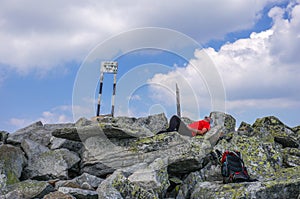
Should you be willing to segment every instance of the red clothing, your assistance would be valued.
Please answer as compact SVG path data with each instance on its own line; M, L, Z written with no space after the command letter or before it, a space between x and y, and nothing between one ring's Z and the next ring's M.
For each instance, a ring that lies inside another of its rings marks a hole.
M202 130L204 128L206 128L208 131L210 128L210 123L205 120L199 120L201 121L194 122L188 125L190 127L195 129ZM195 136L194 134L193 132L193 136Z

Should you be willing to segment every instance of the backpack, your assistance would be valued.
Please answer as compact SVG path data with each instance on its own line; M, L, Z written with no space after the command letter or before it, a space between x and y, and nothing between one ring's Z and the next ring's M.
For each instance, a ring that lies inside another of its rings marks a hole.
M236 151L230 151L226 150L222 155L221 162L221 173L223 177L223 183L227 183L244 182L248 182L253 181L250 177L245 166L241 156L240 152Z

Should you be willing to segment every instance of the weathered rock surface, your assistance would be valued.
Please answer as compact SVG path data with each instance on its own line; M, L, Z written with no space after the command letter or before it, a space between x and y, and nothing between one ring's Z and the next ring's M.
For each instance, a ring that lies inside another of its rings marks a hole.
M9 133L5 131L0 131L0 145L5 144L6 144L7 136L8 138Z
M70 169L77 164L80 160L80 159L77 154L66 149L59 149L55 150L51 150L41 153L37 156L34 158L29 159L28 166L24 168L24 178L27 179L29 178L34 179L45 180L57 178L64 179L68 179L69 175L68 170Z
M21 177L22 170L26 163L26 160L24 154L20 148L12 146L13 145L1 145L0 148L0 174L2 174L1 180L0 180L2 188L3 189L7 186L5 185L10 185L19 182L19 178Z
M279 143L284 147L289 147L298 148L300 145L300 136L299 132L295 131L291 128L285 125L277 118L273 116L269 116L271 117L266 117L258 119L257 119L253 125L253 127L261 132L269 132L274 137L275 141Z
M86 189L96 189L103 180L103 179L97 177L89 174L87 173L83 173L83 174L71 180L63 180L56 182L55 186L56 188L63 187L70 187Z
M42 122L39 121L17 131L15 133L9 134L7 139L7 143L14 145L20 145L23 140L26 139L32 140L45 146L48 146L50 142L51 134L53 130L58 129L65 127L70 127L75 125L73 124L47 124L43 125Z
M98 197L98 193L95 191L81 189L77 188L65 187L60 187L59 186L58 191L63 193L65 194L69 194L75 197L75 198L84 199L97 199Z
M7 188L7 192L4 196L5 199L26 199L39 198L43 198L43 196L53 191L54 190L52 186L46 182L37 181L33 180L27 180L25 181L24 181L11 185Z
M44 196L43 199L76 199L75 197L70 194L66 194L59 191L54 191L56 192L52 192Z
M101 198L106 199L149 198L174 198L178 199L197 198L298 198L300 193L300 126L291 128L282 123L278 118L272 116L257 119L253 125L242 122L236 131L235 119L228 114L213 111L210 115L214 120L213 128L204 136L199 136L191 138L180 135L176 132L172 132L156 135L157 132L167 127L167 118L162 114L141 118L131 118L123 117L111 118L107 117L94 121L81 118L74 124L44 124L37 122L14 133L0 132L0 198L43 198L47 199L56 198ZM223 184L218 158L214 152L217 149L221 151L230 150L240 150L250 176L259 180L255 182ZM185 123L193 122L188 118L184 118Z

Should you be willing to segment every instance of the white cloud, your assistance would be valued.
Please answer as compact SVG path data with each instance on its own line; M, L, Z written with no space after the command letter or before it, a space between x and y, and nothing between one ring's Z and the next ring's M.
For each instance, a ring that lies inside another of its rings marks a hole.
M131 96L127 99L129 100L133 100L140 101L142 98L138 95L135 95Z
M235 100L229 101L227 102L227 106L229 110L240 110L242 106L243 108L244 109L281 109L296 108L300 108L300 102L297 100L295 100L287 98L275 98L273 99L255 99Z
M222 46L218 52L211 48L199 50L195 52L195 58L190 62L200 69L205 64L201 56L206 53L213 61L221 76L226 90L227 100L227 110L231 111L235 111L259 109L285 109L299 109L300 92L298 83L300 78L300 60L298 54L300 47L299 39L300 26L299 22L300 14L300 6L294 3L292 7L290 4L287 8L275 8L270 11L269 15L273 17L274 23L273 27L269 30L258 33L253 32L249 38L240 39L232 43L228 43ZM195 93L199 101L205 101L199 105L209 106L209 93L205 92L206 88L209 92L209 85L205 85L204 77L199 76L199 74L192 72L191 64L185 68L177 68L176 70L165 75L159 73L151 79L151 83L160 82L167 85L172 84L183 76L189 84L179 84L183 90L190 90L190 95L183 93L183 107L191 109L196 105L185 100L185 98L189 99L193 98L191 94ZM165 91L156 89L157 96L167 96ZM283 17L287 15L291 17L288 20Z
M30 124L31 123L33 122L30 121L25 119L17 118L11 118L9 122L12 126L14 126L18 128L21 128Z
M17 129L22 128L31 124L37 121L41 121L43 124L47 124L66 123L72 123L74 122L72 116L72 107L70 106L65 105L61 106L55 107L50 110L42 112L40 117L34 118L12 118L9 120L9 124L15 129Z
M281 8L275 7L269 12L269 16L273 18L274 22L273 30L274 28L274 34L271 39L271 53L278 58L281 62L292 63L300 63L300 57L298 56L300 49L300 5L295 5L293 1L287 8ZM287 14L288 18L283 15Z
M219 1L215 0L209 1L197 1L193 0L187 1L155 1L139 0L127 2L119 1L97 1L93 0L85 1L72 1L68 0L60 1L49 1L43 2L36 0L23 1L19 0L5 0L1 2L0 13L0 64L5 64L15 69L21 73L27 73L35 69L47 71L71 61L82 61L85 55L97 44L113 34L133 28L148 26L156 26L175 29L203 41L214 38L220 38L229 32L250 28L253 24L266 4L284 1L282 0L261 0L241 1L233 0Z

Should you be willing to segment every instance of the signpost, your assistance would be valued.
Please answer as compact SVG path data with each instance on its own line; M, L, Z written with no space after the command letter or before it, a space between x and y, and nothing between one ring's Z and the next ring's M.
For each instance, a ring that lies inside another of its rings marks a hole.
M114 109L116 90L116 77L118 69L118 63L114 61L105 61L101 63L100 76L100 85L98 99L97 113L96 116L99 117L100 113L100 108L102 92L103 82L104 77L104 73L114 74L113 90L112 97L112 103L111 116L114 117Z
M179 89L177 83L176 84L176 98L177 112L177 116L180 117L181 117L181 111L180 102L180 98Z

